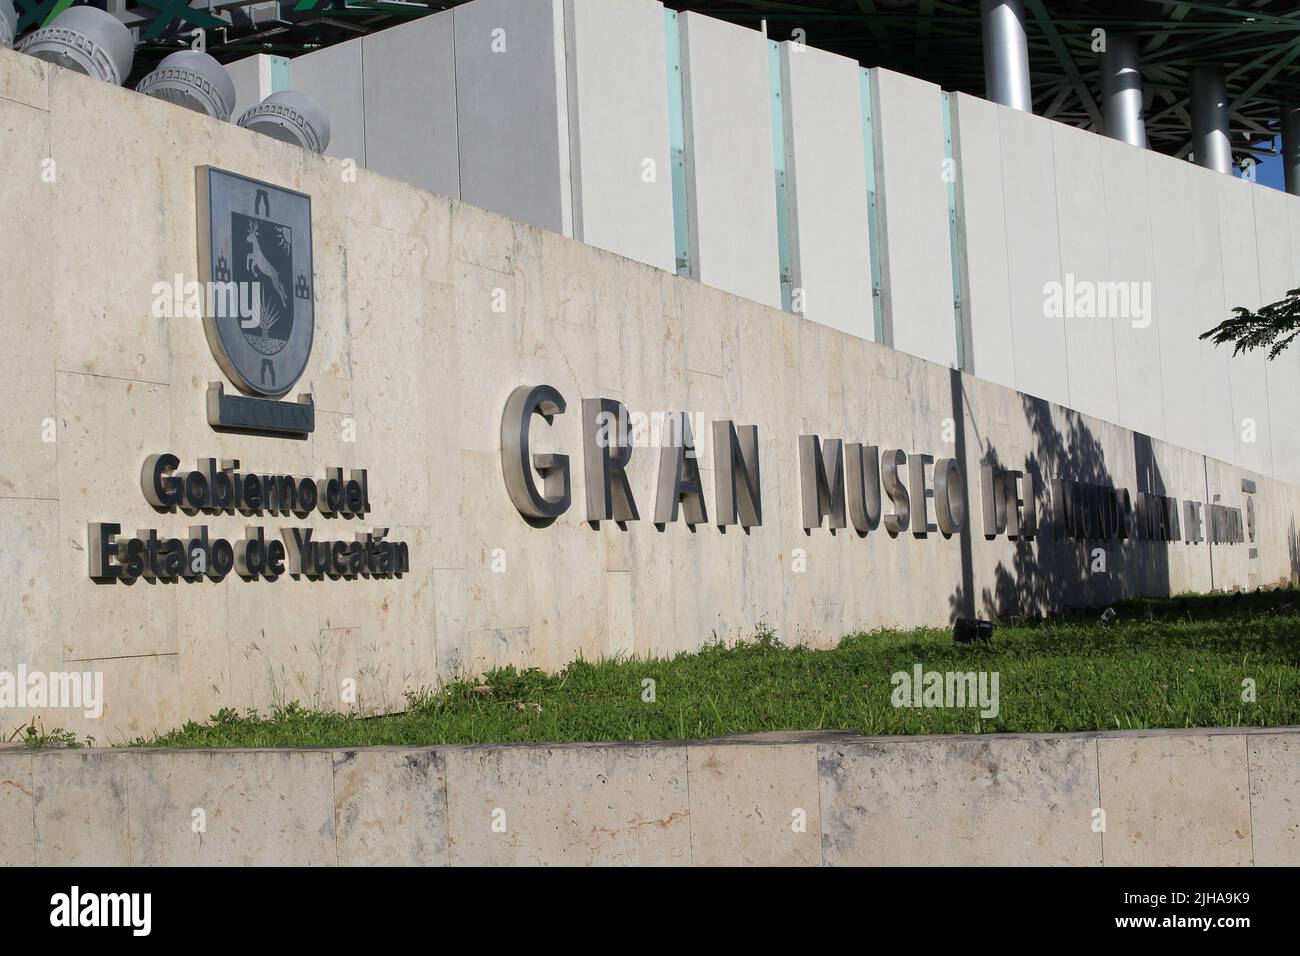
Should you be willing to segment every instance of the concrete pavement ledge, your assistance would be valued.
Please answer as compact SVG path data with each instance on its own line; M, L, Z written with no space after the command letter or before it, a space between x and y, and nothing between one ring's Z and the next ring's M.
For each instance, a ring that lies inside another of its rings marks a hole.
M1294 865L1300 864L1300 727L951 736L871 737L838 733L769 733L696 741L407 747L207 750L123 749L0 751L0 865Z

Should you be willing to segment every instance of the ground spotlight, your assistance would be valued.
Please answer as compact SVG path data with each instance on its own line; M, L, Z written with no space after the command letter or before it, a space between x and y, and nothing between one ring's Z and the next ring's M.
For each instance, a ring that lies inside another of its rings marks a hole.
M226 69L212 56L204 52L185 50L170 54L138 84L137 91L224 121L229 120L235 101L235 85Z
M23 53L119 86L128 76L133 62L134 40L128 28L113 15L96 7L74 6L65 10L50 25L36 30L25 39L20 48Z
M323 108L315 99L299 91L287 90L271 94L259 104L246 111L238 120L238 125L299 146L317 153L323 153L330 140L330 126L328 116Z
M958 643L971 643L977 641L988 642L992 640L993 626L992 622L978 619L959 618L954 622L953 635L954 641Z
M17 14L12 0L0 0L0 48L8 48L12 47L16 32Z

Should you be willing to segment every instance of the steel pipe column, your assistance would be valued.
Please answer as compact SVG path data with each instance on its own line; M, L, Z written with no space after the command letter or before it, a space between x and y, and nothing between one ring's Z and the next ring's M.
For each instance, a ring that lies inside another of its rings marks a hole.
M981 0L981 13L986 92L990 100L1024 112L1032 112L1027 40L1024 24L1023 0Z
M1190 92L1194 155L1197 165L1230 175L1232 167L1228 103L1223 69L1211 66L1197 66L1192 70Z
M1283 104L1281 111L1282 159L1286 191L1292 195L1300 196L1300 104Z
M1126 143L1143 148L1147 146L1145 127L1139 45L1137 37L1124 35L1109 35L1106 39L1106 48L1101 59L1104 121L1107 135Z

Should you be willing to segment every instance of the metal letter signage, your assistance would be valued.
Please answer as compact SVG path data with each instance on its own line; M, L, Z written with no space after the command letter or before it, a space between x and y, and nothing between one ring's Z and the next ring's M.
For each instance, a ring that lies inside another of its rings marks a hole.
M314 410L309 396L300 396L298 404L285 406L265 401L286 396L305 370L314 338L314 319L311 205L310 196L206 166L197 167L199 274L210 288L204 322L206 337L219 366L234 385L252 399L225 396L219 382L209 387L208 416L212 426L304 436L314 430Z
M301 437L314 431L314 405L308 393L293 402L280 402L305 371L314 336L313 274L310 196L202 165L197 170L200 275L206 285L205 334L218 365L244 395L226 395L222 382L210 382L207 394L208 423L214 427ZM91 522L86 529L90 578L102 581L223 579L232 572L245 579L399 577L411 569L408 543L388 540L388 528L354 530L351 538L323 539L310 527L282 527L278 538L260 525L244 525L242 539L211 536L207 525L191 525L184 534L145 529L124 537L119 523ZM199 458L196 468L182 473L177 455L161 453L146 456L139 477L145 501L162 513L308 516L314 512L329 518L362 519L371 514L367 471L328 466L323 478L241 471L239 459ZM546 415L564 412L563 400L539 388L523 415L522 439L526 448L527 418L535 410ZM538 456L543 474L552 466L551 456ZM559 491L567 506L567 468ZM557 494L557 482L547 478L547 494Z
M688 525L707 523L707 511L704 499L702 478L688 419L684 413L676 413L673 419L675 430L673 439L665 443L661 451L654 523L664 525L676 522L680 503L685 514L685 520Z
M589 398L582 401L584 464L588 521L595 523L605 520L614 520L619 523L640 520L626 469L634 452L628 416L623 405L613 399Z
M531 455L529 448L529 435L532 416L537 414L549 422L566 411L566 402L557 390L547 385L532 387L520 386L512 392L503 414L501 426L501 444L502 466L508 494L520 513L530 519L549 522L563 514L571 504L570 475L568 456L555 454ZM544 491L539 491L532 475L534 465L544 480Z
M805 531L820 527L822 516L828 516L828 528L834 530L846 527L842 439L827 439L824 444L817 435L802 435L798 437L803 525Z
M341 579L400 577L411 569L408 543L388 540L388 528L354 530L352 539L316 540L314 528L281 527L279 541L260 525L244 525L244 538L234 541L210 535L208 525L191 525L186 533L170 535L153 528L136 531L134 536L123 536L120 523L91 522L86 530L90 578L103 581L210 579L220 581L232 572L247 580L275 580L282 576ZM179 457L168 452L147 455L140 470L140 486L146 502L162 513L217 514L252 516L293 515L303 519L314 512L331 517L360 520L371 515L367 470L326 467L323 478L241 471L239 459L199 458L195 470L181 471Z
M745 530L762 524L758 430L755 425L742 426L738 431L731 419L713 422L713 437L717 522L720 527L739 523Z
M1027 459L1023 470L987 463L979 467L981 489L969 487L961 459L831 438L801 433L796 446L801 524L805 534L851 528L861 538L881 527L894 540L907 531L920 540L936 531L946 539L982 532L987 539L1031 544L1039 536L1039 495L1050 483L1051 495L1043 495L1055 542L1125 541L1236 544L1256 540L1255 500L1247 496L1243 507L1191 500L1115 487L1044 475ZM511 391L501 419L502 470L508 496L522 517L536 528L552 522L569 508L572 494L569 458L558 454L531 454L528 430L535 414L554 426L567 407L561 393L550 385L522 386ZM582 399L582 477L590 525L614 519L623 530L639 517L632 492L633 448L644 441L634 423L647 417L608 397ZM721 419L711 422L715 523L720 530L739 523L746 533L762 526L758 427ZM660 444L654 514L655 529L665 534L682 513L690 530L709 523L703 465L698 456L693 413L673 411L666 414L664 435L649 440ZM1244 478L1241 492L1253 496L1256 483ZM539 491L536 474L545 479Z

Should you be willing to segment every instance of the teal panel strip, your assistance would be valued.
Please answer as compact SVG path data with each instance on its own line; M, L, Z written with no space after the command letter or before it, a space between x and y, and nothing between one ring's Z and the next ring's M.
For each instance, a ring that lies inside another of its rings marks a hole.
M944 178L946 182L950 238L950 244L957 365L959 369L967 370L962 292L961 256L956 195L956 167L954 156L950 101L950 94L944 93L941 99L944 134L945 158Z
M683 276L691 276L691 266L684 123L684 94L681 53L681 43L677 11L665 10L665 45L667 64L670 152L669 157L672 193L676 273Z
M868 205L868 222L874 339L878 343L884 344L884 325L880 259L880 237L878 223L875 157L871 83L869 71L864 68L860 70L860 88Z
M769 75L772 110L772 129L775 171L775 182L780 280L783 310L792 310L792 275L790 241L790 214L788 200L786 161L786 146L780 53L779 44L775 41L769 41Z
M288 58L279 56L271 56L271 92L278 92L290 89L290 62Z

